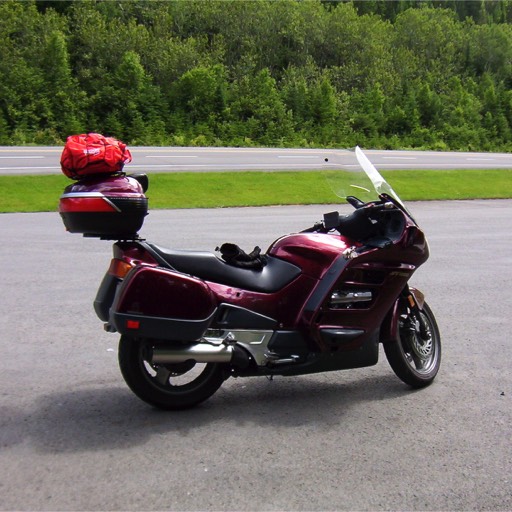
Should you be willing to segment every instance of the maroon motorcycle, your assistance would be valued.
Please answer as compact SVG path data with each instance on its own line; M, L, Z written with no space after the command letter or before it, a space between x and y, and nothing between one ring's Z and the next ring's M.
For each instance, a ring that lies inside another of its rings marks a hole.
M422 293L407 284L414 272L429 256L428 244L424 234L401 201L360 149L356 147L355 156L376 190L372 200L363 201L350 194L345 197L354 208L351 214L327 213L322 221L303 231L278 238L263 255L258 248L248 254L234 244L224 244L218 253L168 249L146 241L138 235L148 208L146 195L148 180L145 175L98 176L81 180L66 188L60 200L59 210L68 231L115 241L113 248L113 258L98 291L93 307L107 331L120 333L119 362L124 380L137 396L151 405L165 409L189 408L209 398L228 377L299 375L369 366L377 364L380 342L394 372L405 383L416 388L430 385L438 373L441 359L441 341L435 318ZM353 189L366 195L370 188L354 185Z

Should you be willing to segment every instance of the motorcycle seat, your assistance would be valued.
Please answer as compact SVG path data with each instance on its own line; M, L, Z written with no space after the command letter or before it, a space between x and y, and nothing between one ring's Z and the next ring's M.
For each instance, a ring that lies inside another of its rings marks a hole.
M211 252L176 250L165 249L153 244L150 244L153 249L166 263L169 267L177 271L197 277L204 280L257 292L268 293L274 293L281 289L301 274L300 268L290 263L272 256L268 256L266 265L261 269L256 270L236 267L228 264Z

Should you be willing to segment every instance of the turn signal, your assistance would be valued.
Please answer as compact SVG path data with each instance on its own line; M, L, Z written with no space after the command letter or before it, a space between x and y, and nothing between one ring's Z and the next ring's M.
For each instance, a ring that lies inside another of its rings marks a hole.
M116 258L112 258L109 270L109 274L110 274L122 280L133 267L133 265L124 261L124 260Z

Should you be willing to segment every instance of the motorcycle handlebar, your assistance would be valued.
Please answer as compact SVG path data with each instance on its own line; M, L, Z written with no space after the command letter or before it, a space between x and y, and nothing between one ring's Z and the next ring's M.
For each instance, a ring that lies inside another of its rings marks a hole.
M323 222L317 222L319 223L315 223L312 227L302 230L301 233L321 232L326 232L329 230L326 230Z
M304 229L301 233L309 233L313 232L326 233L333 229L339 230L345 225L350 224L354 224L355 220L361 222L364 218L369 219L372 213L379 212L386 209L392 208L393 204L389 202L377 203L363 203L357 199L354 201L349 201L356 210L349 215L343 216L336 211L324 214L324 218L323 221L315 223L312 227Z

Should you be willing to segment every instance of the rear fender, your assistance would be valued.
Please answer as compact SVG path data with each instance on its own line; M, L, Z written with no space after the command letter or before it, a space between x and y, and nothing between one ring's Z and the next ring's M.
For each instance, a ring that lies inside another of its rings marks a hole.
M410 287L408 295L400 295L393 304L393 306L386 316L381 326L380 337L381 343L399 342L399 317L407 306L417 307L421 311L425 303L424 294L418 289ZM409 300L409 304L405 302Z
M97 292L97 294L93 304L94 305L94 309L99 319L105 322L109 320L109 310L114 300L117 289L121 282L121 280L109 272L107 272L104 277Z

